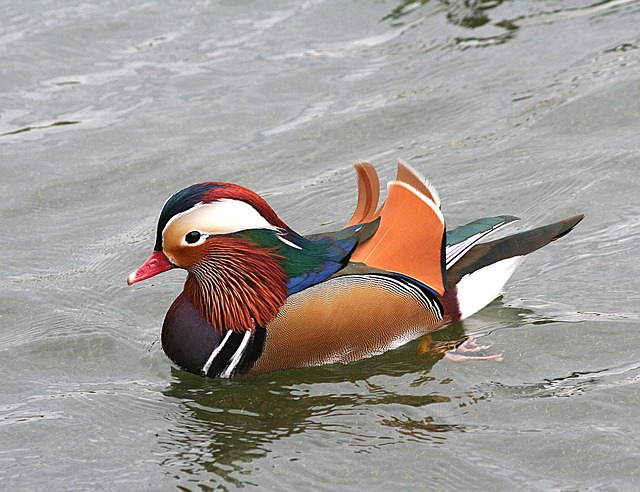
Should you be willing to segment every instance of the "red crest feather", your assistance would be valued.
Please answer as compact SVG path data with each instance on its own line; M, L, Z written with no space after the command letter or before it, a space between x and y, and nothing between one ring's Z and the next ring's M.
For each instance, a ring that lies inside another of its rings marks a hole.
M284 229L288 229L287 225L281 220L275 212L261 196L249 189L233 183L221 182L214 182L216 186L202 196L205 202L212 202L222 199L232 199L246 202L258 211L268 222L277 227Z

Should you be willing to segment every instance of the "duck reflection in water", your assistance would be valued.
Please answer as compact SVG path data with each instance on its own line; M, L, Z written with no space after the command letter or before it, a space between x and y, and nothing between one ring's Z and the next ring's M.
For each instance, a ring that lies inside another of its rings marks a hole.
M337 364L275 372L247 379L218 379L204 378L172 368L173 380L165 392L166 397L178 399L184 411L168 435L159 437L160 444L170 455L162 466L173 469L179 468L188 475L206 472L216 475L211 479L242 486L239 475L251 461L267 456L272 450L274 442L311 432L332 432L332 439L355 437L364 450L369 446L400 441L405 438L441 443L449 431L464 431L463 425L439 422L429 409L432 404L454 404L456 408L471 405L484 398L483 394L451 395L449 381L437 381L430 373L435 364L471 338L464 335L464 325L460 322L387 353L347 365ZM374 415L368 425L385 428L387 432L362 441L358 435L367 431L346 423L356 415ZM400 410L410 408L425 416L419 419L408 417ZM484 355L495 361L497 354L492 349Z

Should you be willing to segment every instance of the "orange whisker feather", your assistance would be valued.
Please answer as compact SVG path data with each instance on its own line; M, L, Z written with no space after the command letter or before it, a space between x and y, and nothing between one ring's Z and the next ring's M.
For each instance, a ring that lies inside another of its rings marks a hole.
M238 332L253 331L256 326L265 326L278 312L285 301L288 291L286 285L288 279L279 261L279 257L271 251L259 248L249 241L237 238L219 237L208 240L204 258L191 269L185 285L185 290L200 313L213 327L222 332L229 330Z

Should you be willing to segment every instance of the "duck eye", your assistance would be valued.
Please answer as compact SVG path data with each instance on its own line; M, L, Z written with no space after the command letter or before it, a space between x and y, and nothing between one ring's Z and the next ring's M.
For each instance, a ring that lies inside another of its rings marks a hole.
M192 231L188 233L187 233L185 237L185 241L189 244L194 244L199 241L201 237L201 233L197 231Z

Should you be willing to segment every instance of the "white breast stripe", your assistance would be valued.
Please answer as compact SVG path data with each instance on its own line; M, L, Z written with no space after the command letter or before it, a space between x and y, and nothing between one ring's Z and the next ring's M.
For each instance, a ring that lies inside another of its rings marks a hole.
M233 331L229 330L219 345L215 347L202 369L202 373L206 375L208 372L215 358L220 352L231 335Z
M253 333L249 331L246 331L240 344L238 348L232 357L229 363L221 375L221 377L225 378L229 378L232 374L238 364L239 363L245 349L246 348Z

